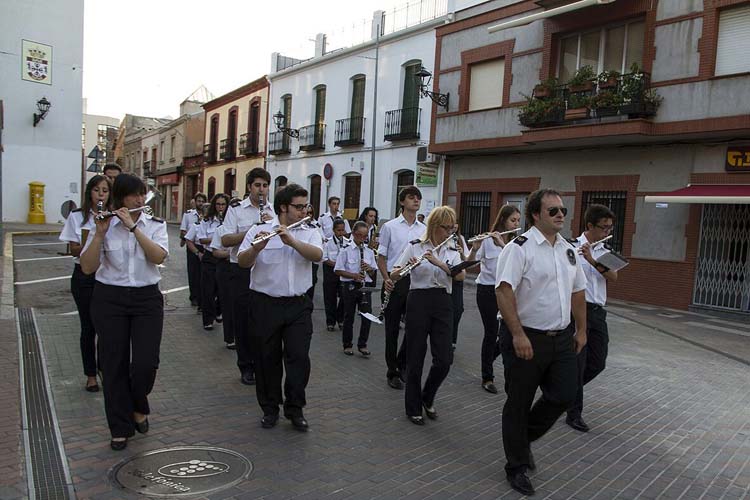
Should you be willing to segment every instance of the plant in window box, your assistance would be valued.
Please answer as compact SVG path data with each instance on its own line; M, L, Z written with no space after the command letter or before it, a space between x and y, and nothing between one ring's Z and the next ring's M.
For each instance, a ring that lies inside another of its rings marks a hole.
M621 94L613 90L606 90L600 92L591 98L591 107L595 112L597 117L613 116L617 114L623 102L623 98Z
M576 120L589 118L591 102L591 97L579 94L569 94L567 101L567 108L564 116L566 120Z
M617 87L621 74L617 71L612 70L610 71L604 71L598 75L597 80L597 85L600 90L605 89L613 89Z
M519 116L519 121L523 126L530 127L534 127L546 125L550 125L561 122L564 116L564 102L561 98L541 99L537 99L524 95L527 102L521 109Z
M540 99L544 98L548 98L553 96L557 87L558 87L559 83L558 79L554 77L551 77L536 85L533 90L533 96Z
M630 117L647 117L654 116L657 110L663 101L663 97L658 94L655 90L649 89L641 94L638 100L625 103L621 108L621 113L626 114Z
M579 68L569 82L567 83L569 92L574 93L591 92L594 88L594 81L597 77L591 65L586 65Z
M626 104L633 102L640 102L645 92L647 82L646 75L639 67L637 63L633 63L630 68L630 73L623 75L621 81L620 91Z

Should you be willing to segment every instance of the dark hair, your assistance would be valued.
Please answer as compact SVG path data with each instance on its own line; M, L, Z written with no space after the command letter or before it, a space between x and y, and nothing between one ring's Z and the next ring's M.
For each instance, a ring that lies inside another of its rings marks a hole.
M293 198L298 197L308 197L308 191L298 184L292 183L293 184L288 184L277 191L274 198L274 210L277 214L281 214L280 206L291 204Z
M122 169L119 164L113 163L107 163L103 168L103 172L105 172L108 170L116 170L121 173L122 173Z
M256 178L260 178L270 184L271 180L270 172L261 167L254 168L247 174L246 179L248 185L252 184Z
M110 192L104 207L105 211L110 208L112 201L112 187L111 180L105 175L98 174L94 176L88 181L86 185L84 198L81 210L83 218L83 223L87 222L91 211L94 207L91 198L91 193L94 187L98 186L102 181L107 182Z
M112 206L116 209L123 207L123 199L127 196L135 194L145 195L147 191L147 187L143 180L132 174L123 173L117 176L114 181L112 188Z
M599 204L591 204L586 210L584 216L584 220L586 225L590 224L595 225L602 219L612 219L614 222L615 215L609 207Z
M490 232L498 231L501 232L505 230L505 224L510 217L516 213L521 213L519 208L515 205L505 204L499 211L493 224L490 229Z
M337 200L340 202L340 198L337 196L332 196L328 198L327 203L329 206L332 201Z
M362 220L358 220L353 226L351 229L352 229L352 233L356 232L359 228L363 228L367 229L367 223Z
M416 186L412 185L411 186L407 186L402 189L399 193L399 203L403 203L408 195L412 195L416 196L420 201L422 199L422 195L420 190Z
M228 208L230 197L223 193L216 193L212 199L209 206L206 217L208 219L215 219L219 214L216 208L216 203L218 199L223 198L226 203ZM226 207L224 212L226 214Z
M194 195L193 200L197 200L198 198L202 198L205 203L207 200L207 196L203 193L199 192Z
M528 196L525 211L526 222L529 226L533 226L534 224L533 214L538 214L541 212L542 200L545 196L561 196L559 192L553 189L543 188L544 189L539 189L533 192Z
M344 226L345 224L345 223L344 219L338 217L333 220L332 230L333 229L334 229L338 226Z
M374 224L376 224L377 225L379 220L378 215L378 210L374 207L365 207L362 211L357 221L361 221L366 222L366 217L369 211L374 211L375 213L375 219Z

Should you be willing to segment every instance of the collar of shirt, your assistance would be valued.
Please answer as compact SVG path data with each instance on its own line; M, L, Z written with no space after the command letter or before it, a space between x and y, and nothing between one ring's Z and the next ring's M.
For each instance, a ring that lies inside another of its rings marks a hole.
M528 231L528 235L533 237L535 242L539 245L545 243L549 243L546 237L536 226L532 226L530 230ZM567 244L567 241L557 232L555 239L555 245L560 243Z

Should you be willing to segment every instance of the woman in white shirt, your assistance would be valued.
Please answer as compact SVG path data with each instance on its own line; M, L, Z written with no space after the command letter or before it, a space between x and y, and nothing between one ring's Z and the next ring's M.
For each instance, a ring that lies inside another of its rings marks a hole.
M493 363L497 356L496 347L499 325L498 316L498 308L495 293L495 279L497 260L503 248L512 238L513 234L500 235L499 233L519 228L521 215L519 209L512 205L504 205L498 213L491 229L492 236L479 241L473 242L471 251L467 260L480 260L480 273L476 281L477 294L476 299L484 329L484 334L481 351L482 388L493 394L497 394L498 390L494 384L494 376Z
M96 221L96 233L88 239L81 256L82 271L87 274L97 273L91 305L92 317L99 339L98 343L100 367L102 374L106 415L111 435L110 447L115 450L123 450L134 431L145 433L149 430L148 415L150 411L147 397L153 387L159 362L159 353L163 322L163 297L158 287L161 277L157 266L165 260L168 254L168 241L166 223L141 211L128 211L143 207L147 187L140 178L129 174L120 174L115 180L112 190L114 216Z
M218 259L213 254L213 250L210 246L215 233L221 225L230 199L226 194L218 193L212 198L206 215L201 221L197 230L197 239L203 250L201 258L201 277L200 281L202 317L204 330L212 330L214 321L220 324L223 320L221 311L227 305L220 302L217 278L217 269Z
M94 232L95 228L94 216L101 202L101 208L108 211L111 184L108 177L101 175L94 175L86 185L83 204L81 208L71 212L66 221L59 239L69 244L70 253L74 256L74 269L71 279L71 290L78 312L81 327L80 342L80 348L84 371L87 378L85 390L89 392L99 392L97 378L96 335L90 312L90 304L95 283L94 275L87 275L82 272L79 258L82 248L90 234Z

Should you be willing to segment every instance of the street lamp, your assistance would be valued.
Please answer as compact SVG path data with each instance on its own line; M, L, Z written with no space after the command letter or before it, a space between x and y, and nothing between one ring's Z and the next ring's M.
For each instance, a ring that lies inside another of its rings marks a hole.
M448 111L449 97L449 93L445 94L430 91L429 86L432 81L432 74L423 66L421 66L419 71L415 75L419 91L422 97L428 97L439 106L444 107L446 111Z
M33 115L33 126L36 127L39 122L44 119L52 104L44 97L37 102L37 107L39 111L39 114L35 113Z
M299 137L299 129L287 128L285 125L285 115L279 110L273 117L276 128L280 131L286 134L290 137L295 138Z

